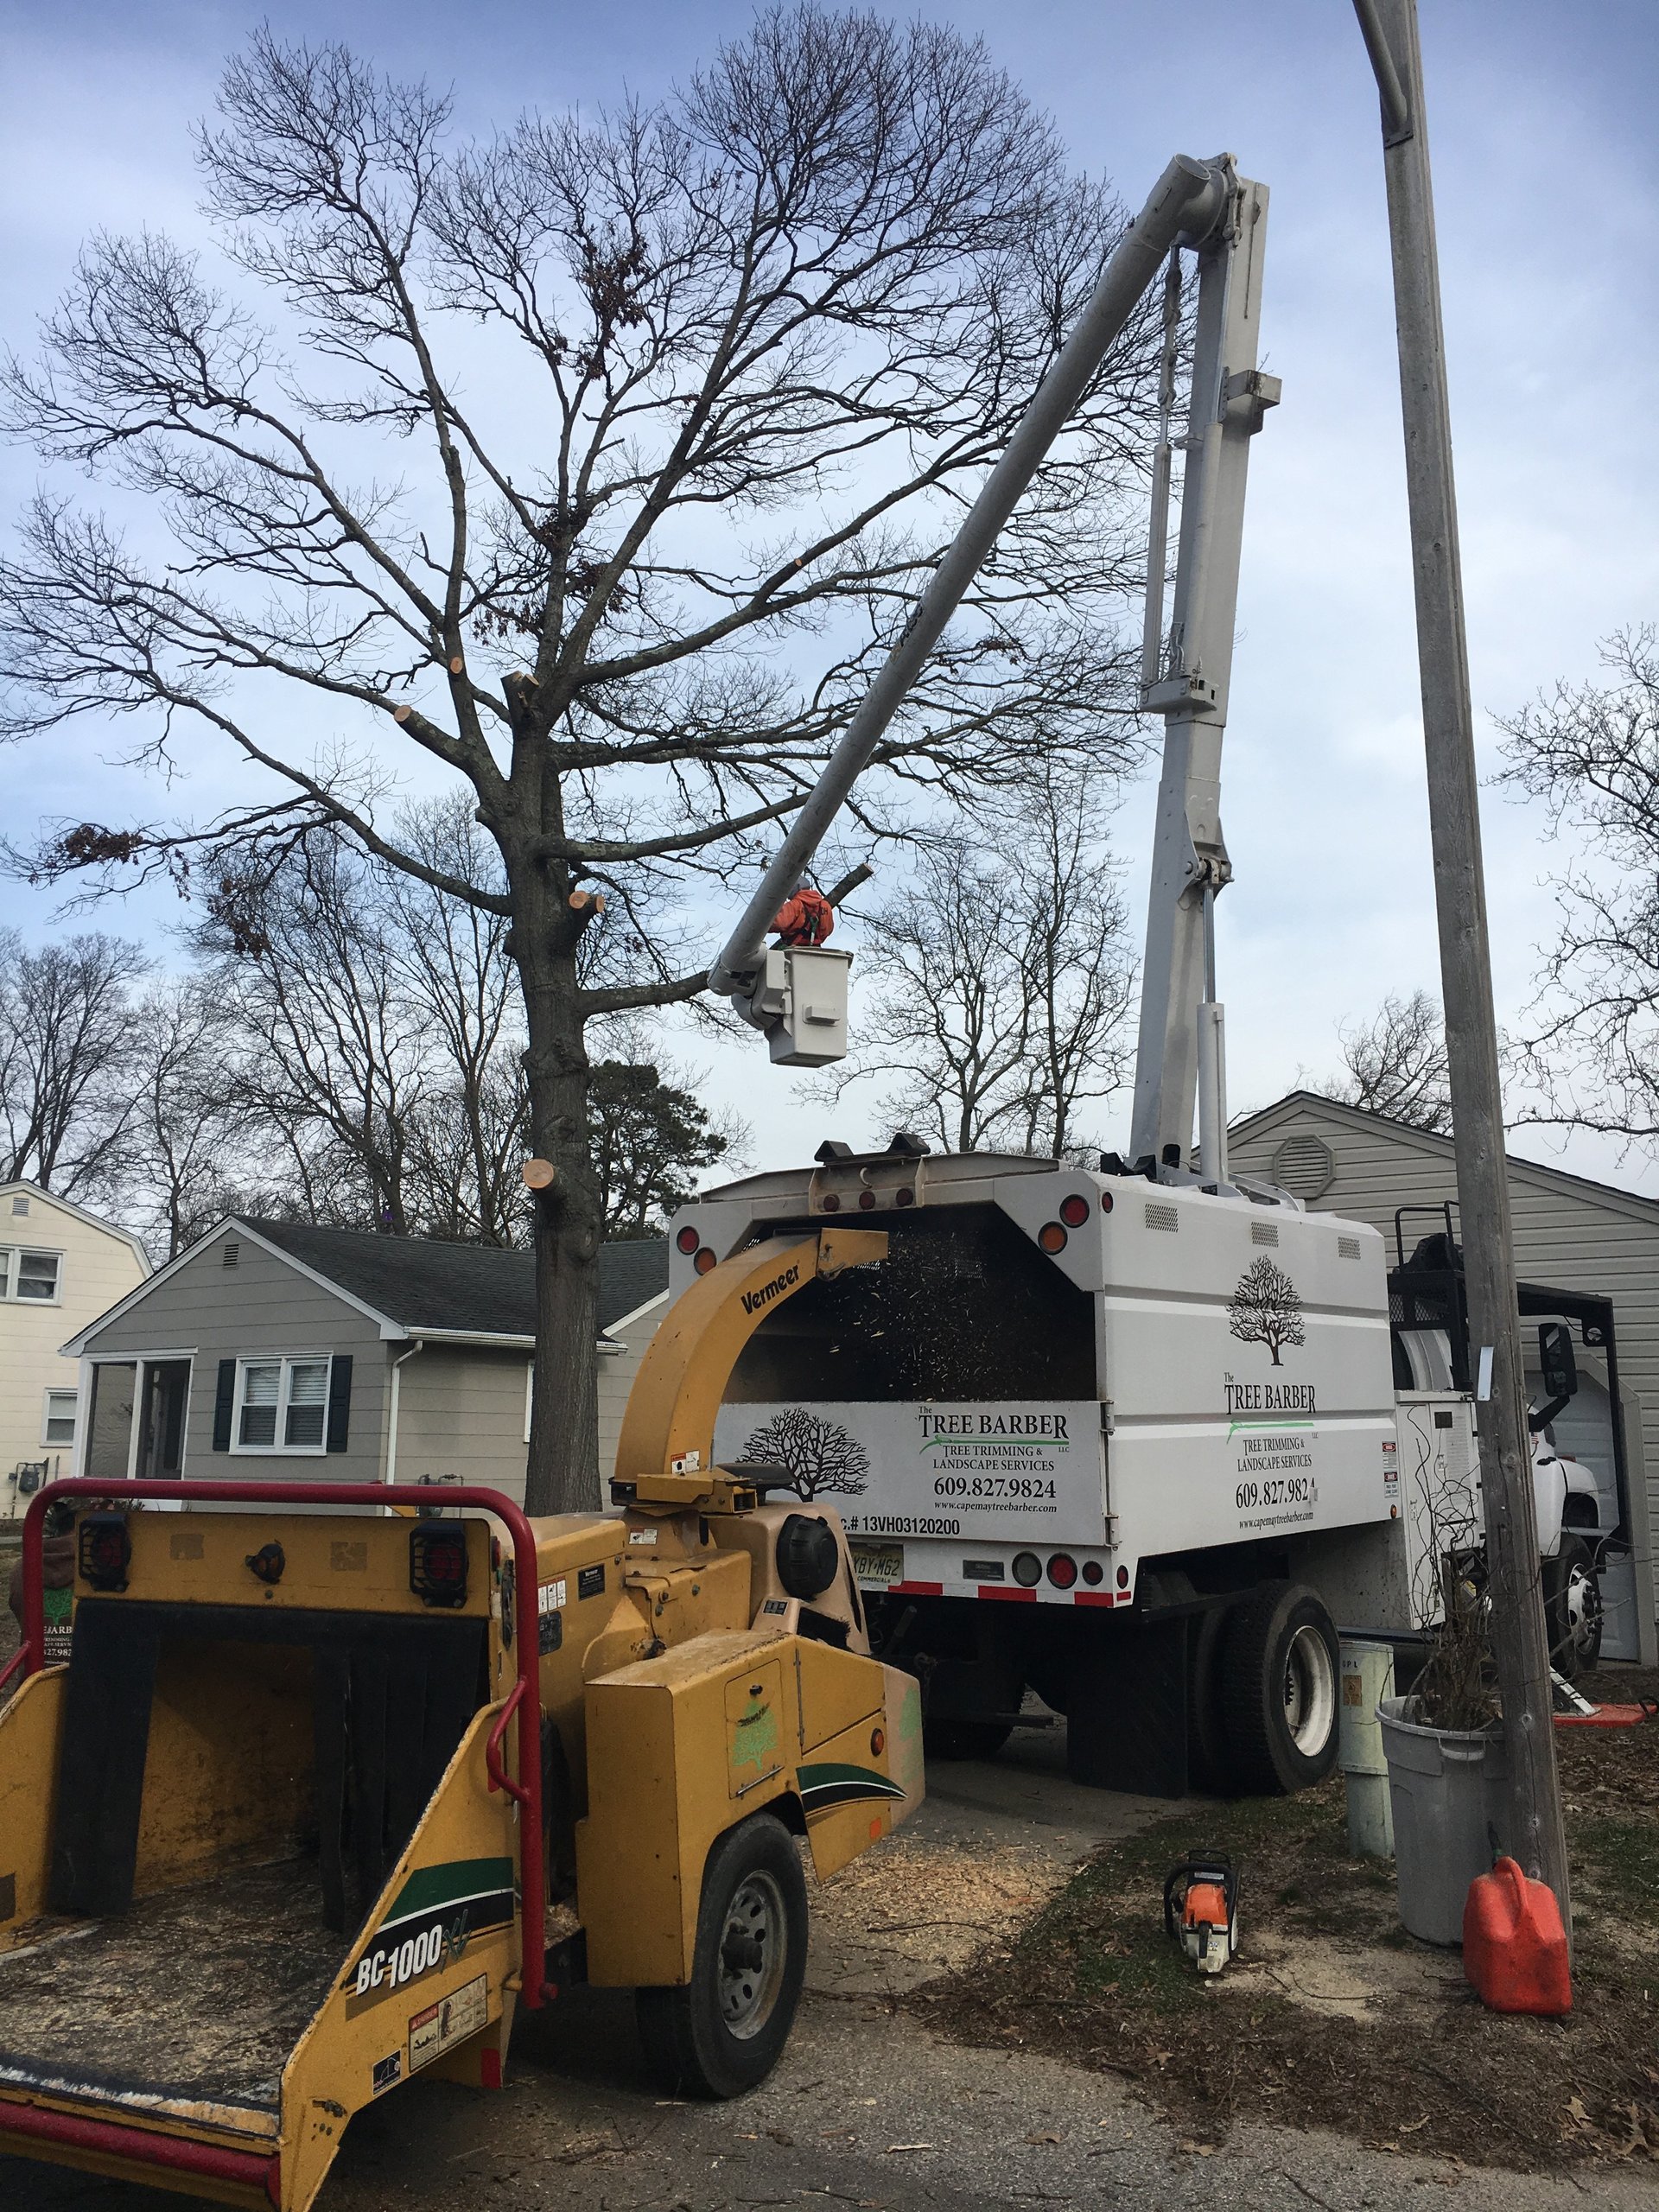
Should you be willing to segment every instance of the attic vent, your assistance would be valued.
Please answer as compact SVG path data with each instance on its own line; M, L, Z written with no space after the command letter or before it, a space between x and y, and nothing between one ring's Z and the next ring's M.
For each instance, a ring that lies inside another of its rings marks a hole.
M1258 1221L1251 1221L1251 1241L1255 1245L1276 1247L1281 1241L1277 1224Z
M1319 1197L1328 1189L1334 1177L1336 1161L1330 1147L1320 1137L1310 1131L1287 1137L1274 1156L1271 1167L1271 1180L1306 1203Z
M14 1217L28 1217L29 1211L29 1202L27 1195L13 1195L11 1202L11 1212Z
M1341 1258L1358 1261L1362 1255L1360 1239L1351 1236L1343 1235L1338 1237L1338 1252Z
M1145 1225L1149 1229L1178 1233L1179 1226L1179 1211L1172 1204L1155 1202L1147 1202L1144 1211Z
M228 1241L221 1248L223 1267L229 1268L237 1267L239 1262L240 1246L238 1242Z

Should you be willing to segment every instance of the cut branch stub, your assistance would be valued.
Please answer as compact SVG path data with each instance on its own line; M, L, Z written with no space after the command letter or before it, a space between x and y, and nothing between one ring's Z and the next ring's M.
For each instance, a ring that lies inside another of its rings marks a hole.
M606 900L603 893L591 893L579 888L569 893L567 904L570 909L578 913L591 913L596 916L605 912Z
M531 1157L524 1160L521 1166L522 1180L528 1190L538 1192L550 1189L557 1179L557 1171L551 1162L541 1157Z

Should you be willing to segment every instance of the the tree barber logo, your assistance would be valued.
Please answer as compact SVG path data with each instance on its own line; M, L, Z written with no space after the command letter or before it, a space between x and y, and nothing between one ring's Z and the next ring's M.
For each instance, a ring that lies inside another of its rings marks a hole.
M793 1287L799 1280L800 1267L797 1263L757 1289L742 1294L741 1303L746 1313L753 1313Z

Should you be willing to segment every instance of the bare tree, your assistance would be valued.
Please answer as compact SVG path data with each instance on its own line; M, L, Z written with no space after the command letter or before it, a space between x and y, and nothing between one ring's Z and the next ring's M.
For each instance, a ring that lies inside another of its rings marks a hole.
M1428 993L1418 988L1408 997L1390 992L1370 1020L1342 1025L1338 1030L1344 1073L1308 1084L1317 1093L1424 1130L1449 1135L1452 1127L1449 1070L1440 1006Z
M131 1056L125 1067L133 1109L127 1130L127 1162L123 1220L149 1235L159 1258L170 1260L226 1212L248 1206L250 1163L258 1152L233 1073L245 1040L234 1003L212 975L191 975L158 981L131 1009Z
M877 985L858 1015L850 1057L816 1087L836 1101L861 1080L883 1083L876 1109L893 1126L929 1131L946 1150L998 1147L1060 1155L1084 1147L1079 1114L1116 1091L1128 1071L1133 976L1122 886L1105 841L1103 800L1088 782L1044 772L1028 796L1007 806L995 844L955 836L925 845L908 880L869 918L859 966Z
M1517 1121L1588 1129L1628 1137L1650 1148L1659 1141L1659 639L1647 626L1608 639L1601 650L1610 682L1555 688L1503 724L1508 737L1501 782L1520 793L1543 799L1554 830L1577 836L1584 853L1555 882L1559 926L1554 943L1547 949L1525 1033L1511 1042L1514 1066L1542 1102L1522 1110Z
M742 1459L749 1464L781 1465L789 1471L797 1496L807 1502L823 1494L860 1495L867 1489L871 1464L864 1446L843 1427L804 1407L789 1408L752 1432L742 1448Z
M1306 1342L1302 1306L1292 1280L1265 1255L1256 1260L1242 1275L1228 1308L1230 1333L1240 1341L1266 1344L1274 1366L1281 1365L1281 1351L1287 1345L1303 1345Z
M690 950L682 900L700 874L723 885L761 860L906 620L959 514L1092 287L1124 218L1105 190L1070 177L1052 131L976 44L950 29L804 7L771 10L664 104L584 118L531 115L489 140L452 147L448 99L385 79L340 48L288 47L266 30L225 72L217 123L197 137L206 206L234 272L228 288L166 238L100 236L86 247L35 362L10 368L10 420L50 463L86 469L137 499L156 556L48 484L0 580L10 734L42 733L83 715L140 717L137 757L162 765L189 736L216 743L270 779L270 792L207 823L58 823L29 858L35 873L224 870L226 848L262 849L325 822L409 875L505 921L526 1010L530 1132L558 1173L535 1214L540 1319L528 1497L533 1510L588 1503L595 1459L594 1262L604 1227L587 1118L589 1021L694 995L710 948ZM1113 353L885 744L860 805L867 831L893 827L910 791L938 786L957 798L1017 783L1034 760L1134 746L1134 664L1117 621L1140 561L1124 492L1139 470L1156 372L1150 311ZM412 747L463 785L499 855L500 881L453 872L398 836L375 804ZM305 746L321 705L341 737L326 756ZM395 1214L400 1167L376 1167Z
M30 1179L67 1198L101 1196L118 1173L133 1105L126 1078L134 1044L130 994L149 964L139 945L100 933L79 935L65 944L29 949L17 931L5 930L0 939L0 1180Z

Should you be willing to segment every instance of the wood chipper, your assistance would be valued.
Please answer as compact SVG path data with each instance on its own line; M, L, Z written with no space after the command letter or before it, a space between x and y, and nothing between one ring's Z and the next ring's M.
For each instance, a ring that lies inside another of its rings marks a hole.
M57 1483L34 1499L26 1526L23 1680L0 1717L0 2150L274 2212L307 2212L353 2113L423 2072L499 2088L515 2009L540 2007L571 1980L632 1987L652 2069L668 2089L729 2097L762 2080L785 2044L804 1976L807 1904L798 1838L822 1878L888 1833L921 1799L920 1713L914 1680L872 1661L844 1536L833 1512L766 1498L784 1471L713 1464L713 1423L732 1364L758 1321L810 1281L884 1257L885 1236L831 1228L754 1245L697 1278L646 1355L625 1417L612 1513L533 1520L495 1491L351 1484ZM66 1656L48 1648L41 1576L42 1518L57 1500L73 1503L75 1575Z

